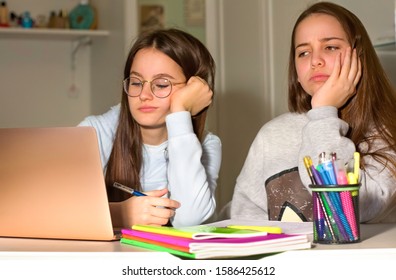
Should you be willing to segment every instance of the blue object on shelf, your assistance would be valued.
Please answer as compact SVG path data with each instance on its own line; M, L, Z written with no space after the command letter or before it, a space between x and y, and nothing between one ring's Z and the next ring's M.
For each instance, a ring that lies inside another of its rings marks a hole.
M95 29L96 17L95 11L91 5L86 2L88 1L81 1L81 3L76 6L69 14L70 26L71 29Z
M24 28L32 28L33 26L33 19L31 17L29 12L27 11L23 13L21 20L21 26Z

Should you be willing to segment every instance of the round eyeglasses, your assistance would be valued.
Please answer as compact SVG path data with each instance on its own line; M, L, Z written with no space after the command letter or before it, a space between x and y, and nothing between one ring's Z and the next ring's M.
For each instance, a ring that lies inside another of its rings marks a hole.
M172 85L185 84L185 82L177 83L173 83L169 80L165 78L157 78L150 81L145 80L143 81L138 78L134 77L127 77L123 82L124 90L127 95L131 97L138 97L142 93L143 87L146 82L150 84L151 91L156 97L161 98L165 98L169 96L172 91Z

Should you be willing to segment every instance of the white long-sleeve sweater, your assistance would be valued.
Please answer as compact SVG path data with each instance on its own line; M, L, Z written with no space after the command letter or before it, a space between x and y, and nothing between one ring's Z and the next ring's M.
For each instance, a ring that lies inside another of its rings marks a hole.
M191 116L189 112L184 111L170 114L165 118L168 131L168 141L156 146L144 145L143 156L143 167L141 173L141 184L144 191L168 188L171 198L181 203L181 207L177 209L172 221L172 226L187 226L200 224L212 216L216 208L215 193L221 162L221 141L217 136L211 133L207 133L202 144L193 131ZM118 124L120 105L113 107L103 115L86 117L78 126L93 126L97 132L101 158L104 172L113 146L114 139Z

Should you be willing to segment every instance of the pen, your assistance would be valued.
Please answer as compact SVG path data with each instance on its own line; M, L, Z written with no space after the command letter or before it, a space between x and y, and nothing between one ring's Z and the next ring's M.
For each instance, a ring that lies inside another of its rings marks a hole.
M334 232L334 227L337 227L333 223L334 220L330 210L328 206L327 201L324 201L325 198L323 193L318 193L317 195L318 201L320 205L320 213L323 214L324 217L327 224L327 228L330 232L333 240L336 240L336 236ZM326 228L326 226L323 227ZM337 228L336 228L337 230L339 229Z
M316 185L322 185L324 184L318 171L312 164L310 167L310 168L313 175L314 179L316 183Z
M334 163L336 174L337 184L340 185L344 185L348 184L347 174L345 168L343 164L340 160L336 160Z
M113 187L117 188L132 195L137 196L145 196L147 195L143 193L135 190L119 183L115 182L114 181Z
M311 180L314 185L322 185L323 183L318 172L313 165L311 157L307 156L305 156L304 159L304 164L307 169L308 174Z
M305 156L304 159L304 164L306 168L308 174L311 180L312 185L313 184L316 184L316 182L311 170L310 167L312 161L310 157L309 156Z
M322 181L324 185L331 185L330 179L328 177L327 173L324 169L322 164L318 164L316 168L316 170L317 170Z
M352 172L348 172L347 175L348 183L351 184L357 184L357 179L354 173Z
M333 185L337 184L335 170L334 172L334 167L333 163L336 157L336 153L331 153L331 159L327 159L325 154L327 153L323 152L319 154L319 164L318 168L321 175L325 177L324 180L328 185Z
M328 160L326 160L321 163L324 173L324 177L325 175L327 179L329 183L329 184L336 185L337 183L336 174L334 169L334 165L332 161Z
M357 181L359 181L359 175L360 167L359 169L360 161L360 153L358 152L354 152L354 171L353 171Z

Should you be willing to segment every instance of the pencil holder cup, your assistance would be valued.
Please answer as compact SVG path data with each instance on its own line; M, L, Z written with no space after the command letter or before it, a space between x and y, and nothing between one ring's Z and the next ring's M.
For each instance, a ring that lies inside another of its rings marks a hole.
M359 202L359 192L360 184L350 184L348 185L309 185L312 191L313 203L313 242L323 244L343 244L360 242Z

